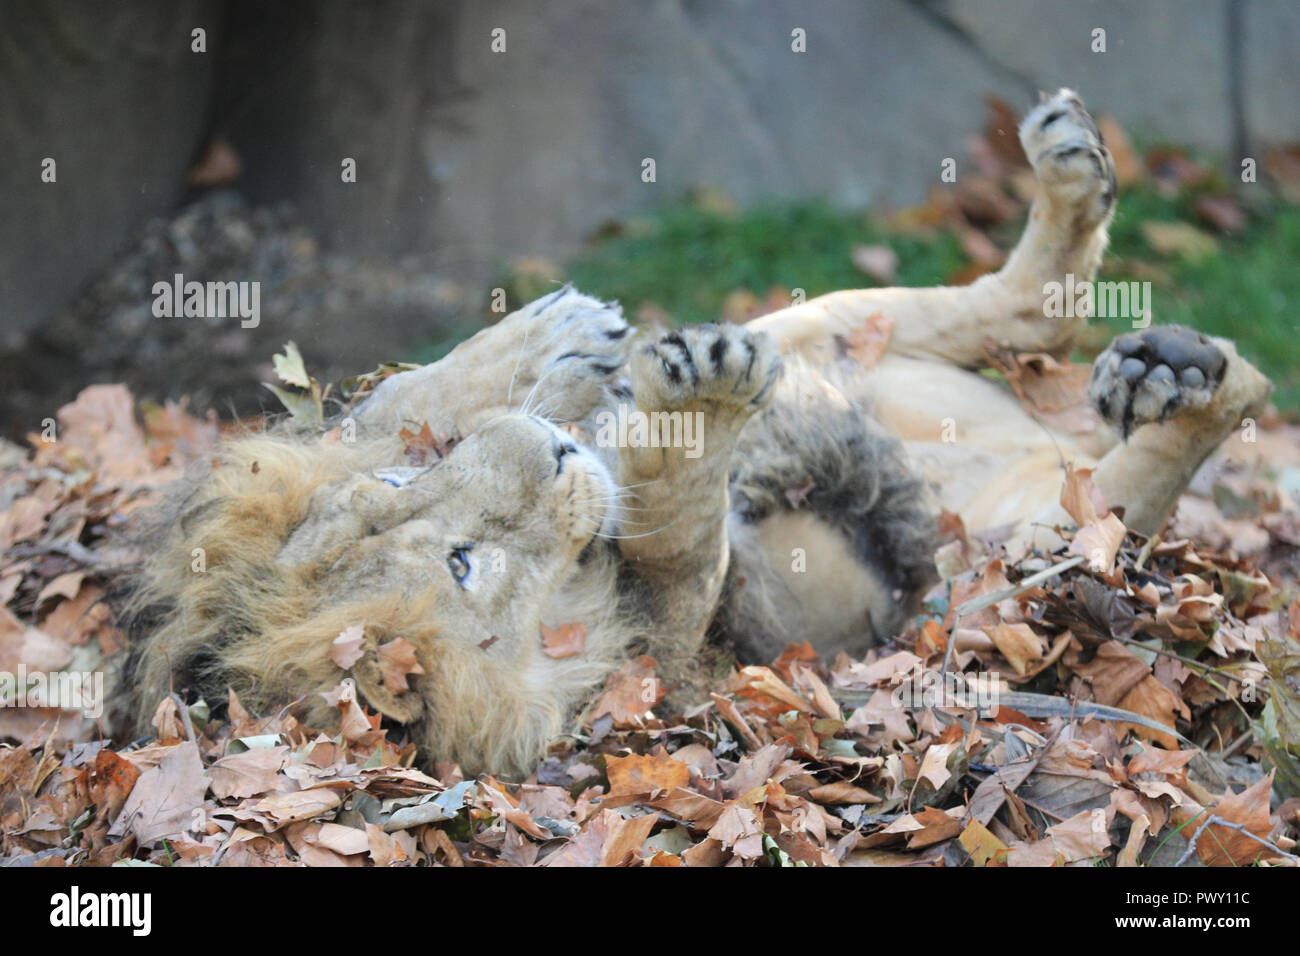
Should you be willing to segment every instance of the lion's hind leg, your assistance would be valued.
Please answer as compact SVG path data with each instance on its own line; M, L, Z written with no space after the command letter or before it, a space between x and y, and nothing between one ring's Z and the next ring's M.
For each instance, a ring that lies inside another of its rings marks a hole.
M1048 283L1087 282L1094 278L1107 243L1107 228L1115 203L1115 173L1112 159L1094 123L1076 94L1064 89L1027 112L1019 136L1039 182L1024 233L1002 269L967 286L849 290L831 293L753 320L748 327L771 334L784 354L799 353L819 364L826 364L841 351L840 343L847 340L877 312L894 321L888 349L895 354L937 360L967 368L987 365L985 344L990 340L1016 350L1067 354L1089 317L1073 309L1061 315L1046 307Z

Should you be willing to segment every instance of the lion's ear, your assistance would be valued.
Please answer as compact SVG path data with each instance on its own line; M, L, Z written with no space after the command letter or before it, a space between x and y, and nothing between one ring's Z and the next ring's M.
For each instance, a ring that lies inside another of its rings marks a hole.
M376 660L370 656L356 662L353 669L358 689L366 704L388 718L404 724L413 722L423 715L425 707L423 697L413 689L400 694L395 693L384 684L381 670Z

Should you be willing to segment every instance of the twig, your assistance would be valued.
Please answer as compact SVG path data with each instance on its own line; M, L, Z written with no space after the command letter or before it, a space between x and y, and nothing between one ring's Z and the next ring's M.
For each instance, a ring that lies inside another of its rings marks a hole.
M190 742L196 742L195 732L189 710L178 693L172 692L169 696L176 704L179 710L187 737Z
M60 555L90 566L107 566L107 562L97 554L77 541L36 545L16 545L6 550L3 555L8 558L17 558L38 557L53 554Z
M1161 538L1164 529L1177 508L1178 499L1175 499L1166 510L1154 533L1150 536L1140 552L1134 566L1137 571L1142 571L1154 548Z
M1192 837L1186 850L1176 863L1175 867L1182 866L1194 853L1199 839L1210 825L1219 825L1238 832L1261 844L1282 857L1293 861L1300 862L1300 857L1282 850L1274 844L1260 837L1246 829L1244 824L1233 823L1217 815L1211 814L1200 826Z
M1234 754L1244 746L1253 740L1253 728L1247 727L1232 744L1218 753L1219 759L1225 759Z
M1043 581L1060 574L1083 563L1086 557L1080 555L1060 562L1034 574L1008 587L973 598L954 609L954 629L962 616L977 612L1030 589ZM939 674L944 675L948 673L954 643L950 635Z

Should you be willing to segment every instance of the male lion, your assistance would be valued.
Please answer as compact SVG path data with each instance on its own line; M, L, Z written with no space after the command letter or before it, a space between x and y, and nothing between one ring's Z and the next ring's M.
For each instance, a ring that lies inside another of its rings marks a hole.
M1008 391L979 373L989 340L1011 350L1066 355L1087 319L1044 315L1044 283L1093 280L1103 253L1116 193L1111 157L1078 97L1065 89L1028 112L1019 135L1040 183L1024 235L1003 269L963 288L845 290L736 326L698 326L637 345L618 309L564 287L472 337L439 362L389 378L354 412L358 441L328 444L276 432L229 442L215 468L178 495L178 515L143 572L135 603L152 631L134 652L134 678L141 726L170 686L221 700L228 685L256 707L304 697L317 722L329 707L319 694L346 673L329 655L336 635L363 625L365 654L348 669L366 703L409 729L426 760L455 759L469 772L525 773L610 669L638 648L655 655L666 680L692 684L707 632L729 642L742 657L763 659L792 639L810 639L823 653L896 634L933 578L931 523L940 505L960 514L972 529L1018 521L1023 541L1066 519L1057 503L1064 461L1096 468L1094 482L1134 529L1154 533L1202 460L1270 396L1270 384L1226 342L1176 327L1155 327L1117 338L1094 364L1091 395L1101 416L1124 435L1066 435L1037 423ZM896 321L886 355L870 370L841 357L838 344L878 311ZM426 421L433 432L465 436L444 459L426 470L408 468L398 431ZM378 648L399 638L412 644L420 669L406 690L385 676ZM540 628L585 627L583 650L557 658L545 652ZM617 441L599 440L612 416L641 424ZM191 570L195 548L202 548L207 570ZM669 440L698 425L695 443Z

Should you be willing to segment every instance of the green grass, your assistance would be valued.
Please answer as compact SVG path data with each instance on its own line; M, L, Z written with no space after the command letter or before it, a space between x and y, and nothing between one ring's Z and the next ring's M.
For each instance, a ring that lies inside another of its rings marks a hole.
M1253 218L1241 235L1219 239L1219 254L1195 260L1163 258L1147 245L1139 225L1146 220L1171 221L1188 218L1188 211L1179 203L1146 191L1124 193L1112 231L1111 253L1103 267L1103 279L1131 278L1129 266L1132 262L1159 263L1168 274L1167 280L1153 279L1154 318L1157 322L1182 324L1234 340L1241 351L1274 380L1277 406L1293 414L1300 409L1300 209L1285 205ZM1114 323L1117 329L1125 327L1122 321Z
M888 242L900 256L899 283L909 285L935 284L964 263L956 240L948 236L932 239L890 236L868 216L836 212L818 203L758 207L734 217L685 205L668 209L654 219L634 225L626 234L597 244L571 263L567 274L580 289L593 295L618 299L630 314L644 303L655 303L680 322L716 321L727 294L741 288L761 297L775 286L787 289L802 288L809 297L870 283L851 263L848 252L857 243Z
M716 321L728 293L742 288L761 298L773 287L803 288L808 297L840 289L874 284L850 263L849 250L857 243L888 243L900 256L898 284L917 286L944 282L966 263L956 241L948 235L928 239L890 234L877 220L864 215L841 213L815 202L762 207L731 216L690 206L675 207L592 246L569 264L568 275L585 292L619 300L631 315L643 304L653 303L681 322ZM1276 403L1293 414L1300 409L1300 209L1285 205L1253 218L1240 236L1219 238L1219 254L1193 261L1163 256L1149 246L1141 233L1142 221L1190 220L1190 207L1142 188L1124 193L1112 231L1112 245L1101 279L1152 278L1155 321L1183 324L1230 338L1277 383ZM1128 328L1124 320L1113 320L1116 331ZM1002 231L1014 239L1014 228Z
M671 207L654 216L625 223L588 247L563 267L564 274L586 293L620 301L630 316L651 303L680 323L717 321L729 294L742 289L763 300L773 289L802 289L808 298L838 289L867 287L875 284L852 264L849 251L857 244L888 243L899 256L897 285L918 286L945 283L968 264L955 238L947 234L925 237L895 233L869 214L839 212L815 201L762 206L740 213L713 210L694 203ZM1195 261L1163 255L1148 245L1140 225L1147 221L1195 221L1191 197L1172 201L1145 187L1123 192L1101 280L1151 280L1155 322L1183 324L1235 340L1240 350L1274 380L1276 404L1292 418L1300 413L1300 208L1281 204L1253 214L1241 235L1218 238L1218 253ZM467 321L409 358L431 362L482 325ZM530 299L552 287L521 275L508 282L512 302ZM1019 223L1000 226L996 238L1005 248L1019 236ZM1127 320L1110 320L1114 331L1128 330ZM1109 337L1094 335L1090 345L1099 349ZM1080 357L1091 358L1086 342Z

